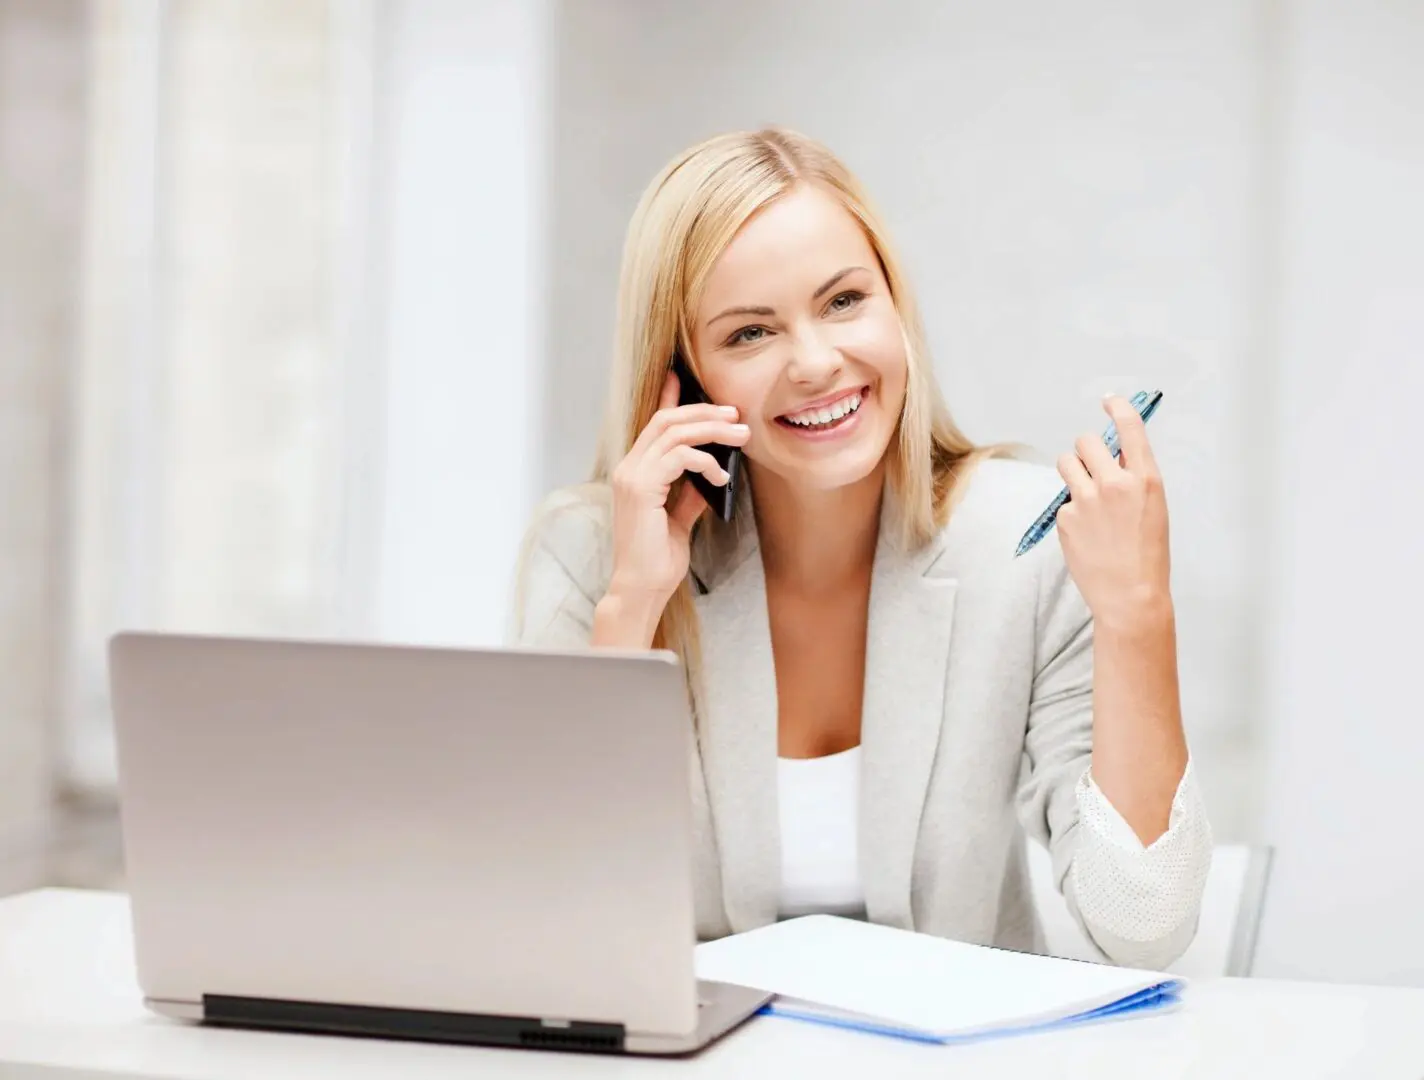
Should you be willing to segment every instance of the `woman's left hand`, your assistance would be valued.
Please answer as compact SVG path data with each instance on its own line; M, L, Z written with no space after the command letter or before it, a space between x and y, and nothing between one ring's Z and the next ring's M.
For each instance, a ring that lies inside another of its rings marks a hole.
M1070 490L1072 499L1057 512L1057 527L1067 566L1096 622L1108 627L1130 628L1170 610L1170 565L1167 506L1162 481L1141 417L1125 399L1111 394L1103 405L1119 431L1120 458L1115 460L1099 435L1087 434L1077 440L1074 453L1066 453L1058 459L1058 469Z

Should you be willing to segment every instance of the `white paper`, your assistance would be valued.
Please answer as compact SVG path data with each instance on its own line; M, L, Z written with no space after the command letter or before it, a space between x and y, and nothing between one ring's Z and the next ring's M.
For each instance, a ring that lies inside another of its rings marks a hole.
M867 1019L939 1036L961 1035L1067 1018L1120 1000L1150 987L1182 980L1160 973L1037 956L962 943L845 918L813 914L697 946L696 965L699 978L747 986Z

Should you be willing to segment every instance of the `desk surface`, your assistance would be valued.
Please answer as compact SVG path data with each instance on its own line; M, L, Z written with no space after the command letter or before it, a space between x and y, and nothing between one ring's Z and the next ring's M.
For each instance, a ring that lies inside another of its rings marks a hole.
M157 1018L144 1010L134 979L127 901L117 894L48 890L0 900L0 1077L88 1080L114 1076L216 1080L323 1080L513 1077L735 1077L837 1075L1048 1077L1139 1078L1291 1076L1295 1080L1318 1077L1424 1077L1424 990L1223 979L1192 983L1184 1006L1175 1013L963 1047L928 1046L829 1029L771 1017L758 1017L693 1058L678 1060L618 1058L210 1029Z

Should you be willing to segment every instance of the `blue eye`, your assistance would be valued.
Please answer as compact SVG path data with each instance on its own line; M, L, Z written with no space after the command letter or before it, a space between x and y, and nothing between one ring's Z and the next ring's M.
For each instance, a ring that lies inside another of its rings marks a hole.
M728 345L751 344L761 341L766 333L765 328L758 326L749 326L736 331L728 340Z

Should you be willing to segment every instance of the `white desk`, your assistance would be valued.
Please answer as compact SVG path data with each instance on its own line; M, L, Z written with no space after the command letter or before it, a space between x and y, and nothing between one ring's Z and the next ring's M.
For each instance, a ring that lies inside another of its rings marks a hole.
M677 1077L930 1076L1133 1078L1290 1076L1295 1080L1318 1077L1424 1077L1424 990L1347 987L1248 980L1219 980L1192 984L1184 1008L1172 1014L963 1047L925 1046L760 1016L693 1058L664 1060L592 1056L212 1029L155 1018L143 1009L134 979L126 898L115 894L46 890L0 901L0 1080L98 1080L101 1076L220 1080L334 1080L511 1077Z

